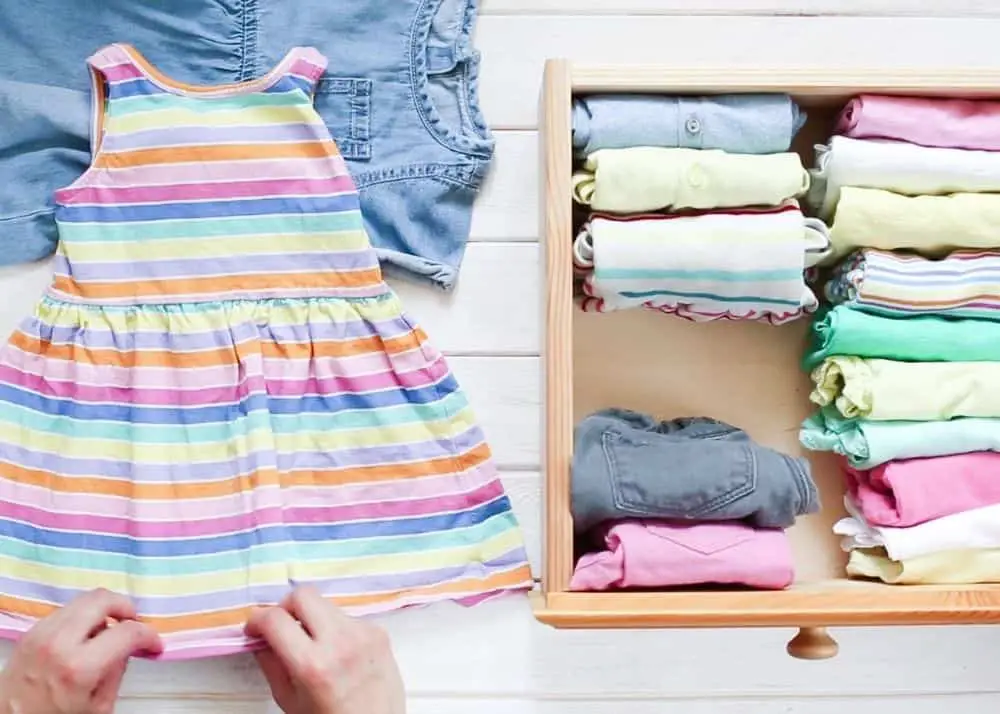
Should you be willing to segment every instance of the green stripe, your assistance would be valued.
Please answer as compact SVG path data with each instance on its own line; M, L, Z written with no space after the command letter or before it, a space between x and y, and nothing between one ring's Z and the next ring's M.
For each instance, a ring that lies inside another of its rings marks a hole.
M304 96L298 89L281 93L253 94L235 97L204 99L167 94L117 98L109 102L108 118L153 111L168 110L183 110L198 114L205 114L221 111L230 111L249 107L270 106L293 106L310 104L309 98Z
M425 422L445 422L468 407L467 399L462 392L455 392L434 403L385 407L327 414L310 412L290 415L271 415L265 408L221 423L163 425L75 419L68 416L51 416L9 403L0 403L0 423L78 440L87 439L119 441L125 443L168 445L222 443L235 439L244 440L254 432L262 431L280 435L294 435L313 432L327 433L339 430L374 429Z
M23 561L59 567L108 572L127 573L135 576L172 577L243 570L252 564L297 563L426 552L481 543L516 527L512 513L506 512L468 528L409 536L260 545L241 551L200 556L159 557L154 558L71 549L62 549L0 537L0 554Z
M65 242L139 242L143 240L247 235L328 233L363 229L363 222L359 209L334 213L324 214L290 214L250 217L221 217L190 219L160 219L152 221L81 223L64 222L59 224L60 238Z

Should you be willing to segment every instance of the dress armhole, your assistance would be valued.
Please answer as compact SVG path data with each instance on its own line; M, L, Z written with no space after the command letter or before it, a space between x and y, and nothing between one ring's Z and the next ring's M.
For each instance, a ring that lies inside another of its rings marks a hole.
M69 185L54 190L53 195L57 203L65 201L72 197L67 193L77 188L96 170L95 166L101 151L105 130L105 118L108 94L104 74L100 69L92 64L87 63L91 78L91 105L89 142L90 146L90 161L87 167L81 175Z

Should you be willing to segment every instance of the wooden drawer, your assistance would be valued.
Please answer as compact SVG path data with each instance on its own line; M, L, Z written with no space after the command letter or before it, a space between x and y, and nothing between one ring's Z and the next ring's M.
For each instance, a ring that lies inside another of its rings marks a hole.
M835 114L848 98L860 92L1000 98L1000 71L934 72L723 68L717 69L681 69L674 67L584 67L553 59L546 65L542 102L544 167L545 315L544 355L545 407L546 541L542 596L536 601L537 618L560 628L708 627L790 626L802 628L787 648L794 657L821 658L835 655L838 647L825 631L825 626L972 624L1000 622L1000 585L945 586L903 586L848 580L845 574L846 557L830 528L842 514L843 479L831 454L803 451L798 442L799 424L813 408L808 399L811 384L800 366L809 319L781 326L734 322L694 323L644 309L600 314L582 312L573 305L572 290L571 101L574 94L601 92L711 93L774 91L790 93L810 115L794 144L808 166L814 165L813 145L828 139ZM570 484L574 424L585 415L606 405L633 408L663 418L690 415L710 415L745 428L758 442L810 459L823 503L823 512L800 518L790 532L796 565L796 583L786 591L709 590L585 593L568 591L574 563Z

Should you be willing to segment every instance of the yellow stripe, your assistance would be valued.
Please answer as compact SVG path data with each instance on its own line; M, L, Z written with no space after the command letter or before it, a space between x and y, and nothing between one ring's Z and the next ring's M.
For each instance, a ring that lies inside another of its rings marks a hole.
M248 587L288 584L289 579L316 580L398 574L441 568L497 558L523 543L517 530L508 530L483 542L461 547L430 551L366 557L353 557L340 560L298 563L252 564L245 569L222 573L162 576L127 575L114 572L59 567L23 561L0 555L0 573L18 580L69 589L88 590L101 587L142 597L196 596L216 592L239 590ZM80 561L86 562L86 554L81 552Z
M204 113L181 109L165 109L121 116L108 116L106 132L110 134L125 133L156 128L172 128L208 126L235 126L298 123L321 125L311 105L287 106L257 107L250 110L242 109Z
M0 423L0 439L5 443L16 443L26 450L56 454L66 458L103 459L153 464L225 461L242 457L254 452L276 450L281 453L309 453L395 445L431 440L454 439L471 428L475 422L470 408L466 407L446 420L422 422L410 425L372 427L363 429L328 431L304 431L293 434L275 434L268 429L253 430L230 441L187 444L145 444L104 439L69 438L7 423Z
M209 261L216 257L229 257L236 255L307 253L326 253L334 251L364 250L368 247L367 236L364 231L351 230L334 233L297 233L236 236L165 239L145 242L139 244L120 241L93 241L72 243L66 250L70 262L80 265L87 262L146 261L161 259L194 258Z

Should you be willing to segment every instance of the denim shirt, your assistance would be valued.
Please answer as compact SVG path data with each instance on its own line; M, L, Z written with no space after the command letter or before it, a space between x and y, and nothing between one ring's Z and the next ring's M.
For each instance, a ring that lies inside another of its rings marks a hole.
M622 409L605 409L583 419L576 427L572 473L571 504L575 532L582 533L605 521L633 518L646 518L715 521L744 519L759 527L781 528L790 527L798 516L819 510L818 492L807 460L794 458L753 442L743 430L707 417L692 417L659 422L644 414Z
M472 204L492 161L494 141L477 106L479 56L470 43L478 8L478 0L302 0L292 3L265 3L258 0L174 0L168 5L150 0L33 0L0 24L0 186L0 265L28 262L52 255L57 239L53 215L52 191L72 182L89 165L90 80L84 60L99 47L115 42L129 42L166 74L191 84L218 84L245 81L264 74L294 45L313 45L330 59L327 71L317 86L314 102L342 152L358 188L365 225L385 271L415 277L447 290L454 287L468 238Z
M788 151L793 139L806 120L806 115L787 94L740 94L697 97L632 94L583 96L574 99L572 113L573 147L578 156L586 156L600 149L642 146L715 149L744 154L768 154Z

